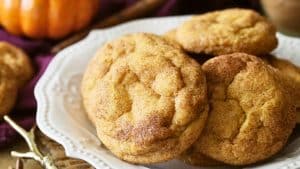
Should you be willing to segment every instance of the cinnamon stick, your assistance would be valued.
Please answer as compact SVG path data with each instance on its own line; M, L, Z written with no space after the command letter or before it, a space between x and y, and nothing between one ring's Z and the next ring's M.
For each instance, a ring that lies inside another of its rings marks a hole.
M133 5L107 18L92 25L61 42L54 46L51 50L52 53L56 53L63 49L64 48L80 40L86 36L92 29L103 28L115 25L133 19L148 15L149 14L160 6L167 1L165 0L140 0Z

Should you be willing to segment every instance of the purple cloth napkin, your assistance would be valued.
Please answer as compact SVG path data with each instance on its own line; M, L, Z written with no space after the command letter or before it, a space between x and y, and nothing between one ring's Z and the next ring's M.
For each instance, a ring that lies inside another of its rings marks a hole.
M17 103L14 110L11 112L10 116L18 122L22 126L27 129L31 128L35 122L36 102L34 98L33 91L37 81L42 75L53 56L52 54L49 54L49 49L55 42L48 41L44 40L33 40L15 36L11 35L0 28L0 41L6 41L11 43L23 49L31 58L34 65L36 69L36 73L34 78L20 91ZM258 1L256 0L246 0L242 1L226 0L191 0L187 1L183 0L167 0L160 8L151 15L154 16L164 16L176 14L180 14L195 13L205 12L209 10L235 6L249 7L256 8ZM98 18L102 18L118 11L133 4L139 0L99 0L101 1ZM4 122L0 120L0 148L4 147L13 142L16 138L18 134L10 127Z

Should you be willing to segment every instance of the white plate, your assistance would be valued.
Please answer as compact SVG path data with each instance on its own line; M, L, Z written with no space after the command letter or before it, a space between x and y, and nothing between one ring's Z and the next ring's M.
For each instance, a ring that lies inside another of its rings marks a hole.
M89 36L80 42L65 49L56 56L50 64L46 72L37 85L35 89L35 95L38 103L37 120L38 127L48 136L63 145L68 156L85 160L97 168L102 169L135 169L158 168L186 169L189 168L200 168L187 165L175 160L165 163L148 166L140 166L134 165L121 161L101 146L101 144L97 138L95 130L86 117L81 102L79 87L82 75L90 58L94 55L95 51L106 42L125 34L137 32L150 32L158 34L162 34L170 29L175 27L189 16L184 16L180 17L173 17L149 19L130 22L113 28L102 30L98 30L91 32ZM287 148L275 159L264 164L248 167L249 168L293 168L300 167L300 136L295 138ZM275 51L278 55L289 59L300 66L300 40L295 38L288 37L278 34L279 42L279 46Z

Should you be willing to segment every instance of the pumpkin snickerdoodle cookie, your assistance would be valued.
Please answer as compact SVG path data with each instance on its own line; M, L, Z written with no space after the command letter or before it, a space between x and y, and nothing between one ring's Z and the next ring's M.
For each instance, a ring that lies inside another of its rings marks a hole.
M297 123L300 123L300 68L295 65L287 60L281 59L274 56L269 55L269 56L263 58L266 62L275 68L278 69L284 79L284 80L290 88L291 89L291 93L295 102L297 110Z
M10 112L14 105L16 100L18 87L17 85L17 81L15 77L14 72L4 63L0 60L0 119L5 115Z
M24 86L27 81L33 76L33 68L29 58L22 50L8 43L0 41L0 60L5 64L12 70L15 75L18 82L18 86L20 87Z
M104 45L90 62L84 76L82 83L82 94L86 110L96 126L98 136L104 145L114 154L123 160L135 163L152 163L165 161L177 157L190 146L199 136L205 124L208 110L207 97L207 89L205 76L197 62L187 56L181 49L165 38L156 35L143 33L138 33L124 36Z
M211 59L204 63L202 67L207 76L208 92L208 96L210 107L209 116L205 127L201 135L194 145L194 152L200 152L209 157L227 164L236 165L245 165L250 164L267 159L282 149L285 144L295 125L295 107L288 91L285 90L285 85L277 74L277 70L266 64L260 59L254 56L242 53L234 53L234 54L219 56Z
M186 50L193 53L203 53L213 55L229 54L235 52L243 52L256 55L266 54L273 50L277 45L277 40L275 35L276 31L274 27L262 16L252 10L233 8L235 9L228 9L214 12L210 12L205 14L194 16L177 28L176 35L176 39L183 47Z

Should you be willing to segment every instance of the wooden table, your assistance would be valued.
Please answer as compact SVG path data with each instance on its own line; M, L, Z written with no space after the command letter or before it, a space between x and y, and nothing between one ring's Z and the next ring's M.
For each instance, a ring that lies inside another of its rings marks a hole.
M8 169L10 165L11 166L14 167L16 162L16 158L11 157L10 155L10 151L14 150L16 151L23 152L27 152L28 150L27 146L25 142L26 141L20 140L17 141L16 144L13 145L4 149L0 149L0 168L3 169ZM42 169L42 167L36 162L32 160L25 160L24 163L24 169Z
M45 154L49 156L53 159L54 163L58 168L63 169L82 169L80 168L89 169L94 169L91 165L82 160L77 159L68 157L66 155L64 149L61 145L47 137L38 130L36 130L35 133L35 138L37 145L40 150L42 154ZM7 169L11 166L14 167L16 162L16 158L10 157L10 153L12 150L20 152L28 152L28 147L23 139L20 138L19 140L15 142L12 146L2 149L0 149L0 169ZM38 163L33 160L23 160L24 165L24 169L41 169L44 167L41 167Z

